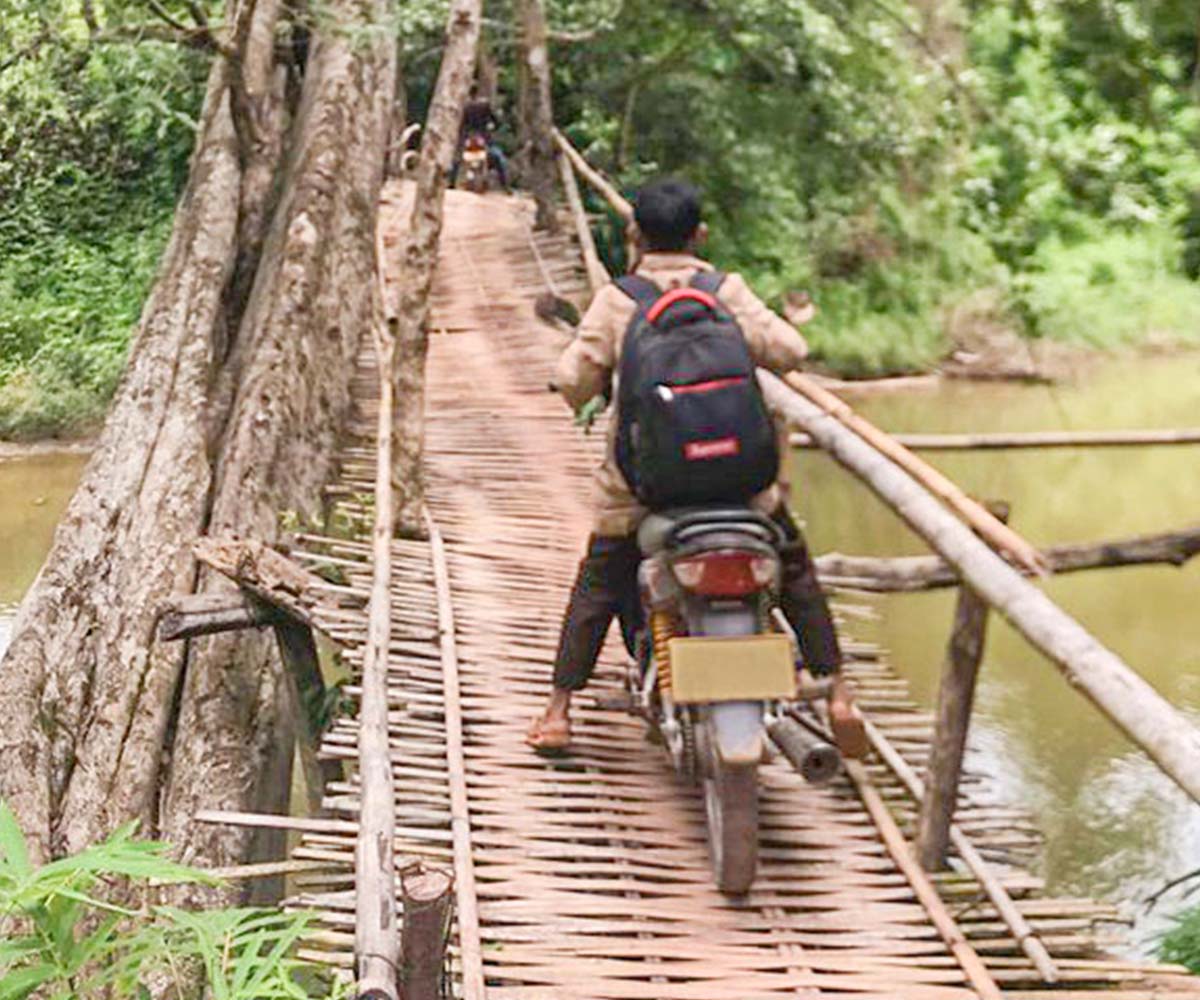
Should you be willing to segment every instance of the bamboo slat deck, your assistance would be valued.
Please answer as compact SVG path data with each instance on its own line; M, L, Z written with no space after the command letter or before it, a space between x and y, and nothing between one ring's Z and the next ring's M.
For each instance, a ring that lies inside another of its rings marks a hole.
M956 1000L977 995L883 845L850 780L811 789L780 759L763 768L762 865L756 887L746 900L730 900L713 889L707 861L702 797L674 775L662 750L646 741L643 725L604 705L620 691L621 653L611 644L593 685L576 704L574 753L555 762L536 757L522 744L524 730L546 695L562 606L589 528L589 478L603 439L583 437L546 386L566 336L535 319L531 302L548 288L579 300L584 288L578 250L564 237L530 237L531 206L518 199L450 193L435 296L427 403L427 479L434 540L394 543L394 625L388 671L390 742L396 785L398 865L417 859L456 870L460 920L452 949L454 995L497 1000L744 1000L848 993L867 1000ZM1174 970L1104 958L1104 927L1119 916L1107 903L1041 897L1039 883L1013 864L1037 848L1036 833L1022 812L989 802L986 780L969 776L957 821L987 858L1006 863L996 870L1059 966L1060 982L1050 992L972 879L959 874L939 877L938 885L960 928L1008 997L1073 1000L1100 988L1119 1000L1200 996L1200 987ZM304 953L347 970L352 964L354 898L352 880L357 787L352 773L327 791L328 821L307 823L292 857L328 867L297 876L290 905L314 910L319 924ZM864 710L913 766L923 767L931 726L877 649L847 641ZM369 441L350 442L331 497L344 515L368 528L373 455ZM348 591L365 594L371 581L367 541L304 535L302 559L339 565ZM355 667L364 636L365 614L344 610L322 623ZM887 767L871 761L867 775L908 830L913 806ZM357 425L370 427L376 375L368 343L359 371ZM354 718L347 714L325 736L324 755L354 761ZM384 226L399 226L401 195L394 188L385 196ZM863 613L849 603L843 624Z

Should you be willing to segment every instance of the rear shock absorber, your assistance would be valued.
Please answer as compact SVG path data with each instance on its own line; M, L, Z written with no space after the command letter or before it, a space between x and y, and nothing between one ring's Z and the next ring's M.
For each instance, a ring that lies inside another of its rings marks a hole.
M672 675L669 642L677 633L675 618L670 612L663 610L655 610L651 612L650 623L653 653L657 671L658 685L660 693L669 697L672 692Z

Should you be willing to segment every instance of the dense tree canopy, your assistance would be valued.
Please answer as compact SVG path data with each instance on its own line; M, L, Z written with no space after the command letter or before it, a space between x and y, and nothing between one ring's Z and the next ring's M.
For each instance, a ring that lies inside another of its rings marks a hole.
M811 334L821 361L851 374L918 369L936 363L972 325L1102 345L1189 337L1200 325L1200 155L1200 80L1195 6L1179 0L549 0L557 120L593 160L630 188L657 171L686 173L705 187L714 234L711 252L725 266L745 269L770 297L801 286L812 291L824 309ZM218 0L0 0L0 434L45 432L93 418L118 377L126 337L150 278L186 164L207 60L223 11ZM433 83L445 2L414 0L398 5L396 21L411 113L420 118ZM515 11L510 0L487 5L487 45L500 68L500 102L510 119L515 115ZM304 38L280 37L281 57L302 52Z

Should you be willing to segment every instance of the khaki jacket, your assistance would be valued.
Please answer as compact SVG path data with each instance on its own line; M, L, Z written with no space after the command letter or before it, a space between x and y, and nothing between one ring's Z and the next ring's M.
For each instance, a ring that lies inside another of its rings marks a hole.
M576 410L607 389L618 366L624 336L637 308L634 301L613 284L598 291L574 338L558 361L555 382L567 403ZM807 354L807 345L798 331L768 308L736 273L726 276L719 297L739 323L756 364L779 374L798 368ZM607 454L594 478L595 534L603 536L624 536L634 532L648 511L635 500L617 466L615 455L616 419L609 420ZM648 252L637 267L637 273L656 283L664 291L686 286L698 270L713 270L709 263L686 253ZM779 483L755 498L755 505L769 512L786 494Z

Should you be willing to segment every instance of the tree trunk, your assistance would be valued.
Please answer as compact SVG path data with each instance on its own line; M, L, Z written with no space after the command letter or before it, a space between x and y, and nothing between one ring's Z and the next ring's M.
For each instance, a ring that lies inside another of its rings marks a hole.
M282 184L278 173L283 134L274 47L279 0L248 0L233 11L232 41L241 67L219 56L213 65L188 181L155 287L146 304L126 369L95 453L62 521L46 563L22 606L0 673L0 697L8 716L0 742L0 794L13 805L39 858L79 849L130 818L141 819L145 834L173 836L182 853L219 865L244 861L250 847L243 835L198 829L192 813L207 804L254 810L281 803L279 776L291 770L291 723L275 654L267 640L155 643L154 620L167 597L194 590L198 574L190 546L210 526L271 540L279 509L314 509L347 399L353 349L370 316L374 216L385 134L383 94L391 94L392 59L361 40L364 21L383 23L384 0L337 0L325 14L328 33L314 42ZM235 272L253 273L241 315ZM254 246L273 217L260 259Z
M463 109L474 74L482 19L482 0L454 0L449 16L444 54L424 133L410 225L404 239L397 313L393 331L396 347L393 371L395 390L395 445L393 453L393 482L397 491L396 532L416 537L424 533L422 513L424 494L421 477L425 367L428 348L429 300L442 226L446 178L459 138Z
M385 1L342 0L328 9L333 24L318 26L308 64L282 196L231 359L239 376L233 408L222 444L208 531L270 541L277 537L280 510L319 510L320 489L329 476L335 441L349 406L349 385L359 341L375 320L374 226L389 120L395 47L384 30L365 46L346 29L384 24ZM279 853L283 843L274 831L252 845L248 831L195 824L190 819L200 809L287 811L292 759L292 723L277 655L269 635L242 633L207 637L190 644L179 718L179 732L164 800L164 830L174 845L214 866ZM200 589L210 591L232 586L209 573Z
M0 794L15 810L38 857L82 846L123 819L140 818L147 833L155 832L154 805L162 746L181 663L179 648L151 644L156 606L168 594L191 589L196 569L188 544L203 527L212 475L206 427L216 345L223 340L225 293L235 258L241 176L229 103L228 66L219 59L212 69L190 174L155 286L145 306L123 378L96 449L57 530L49 556L20 609L8 651L0 665L0 689L7 719L0 741Z
M557 227L554 205L556 148L551 90L551 75L545 14L542 0L517 0L520 20L519 113L519 149L524 178L535 199L537 207L537 227L554 231Z
M402 42L397 38L396 45L396 67L394 73L394 83L390 116L390 126L385 176L389 178L398 178L403 172L405 151L404 132L408 125L408 98L407 89L400 61Z

